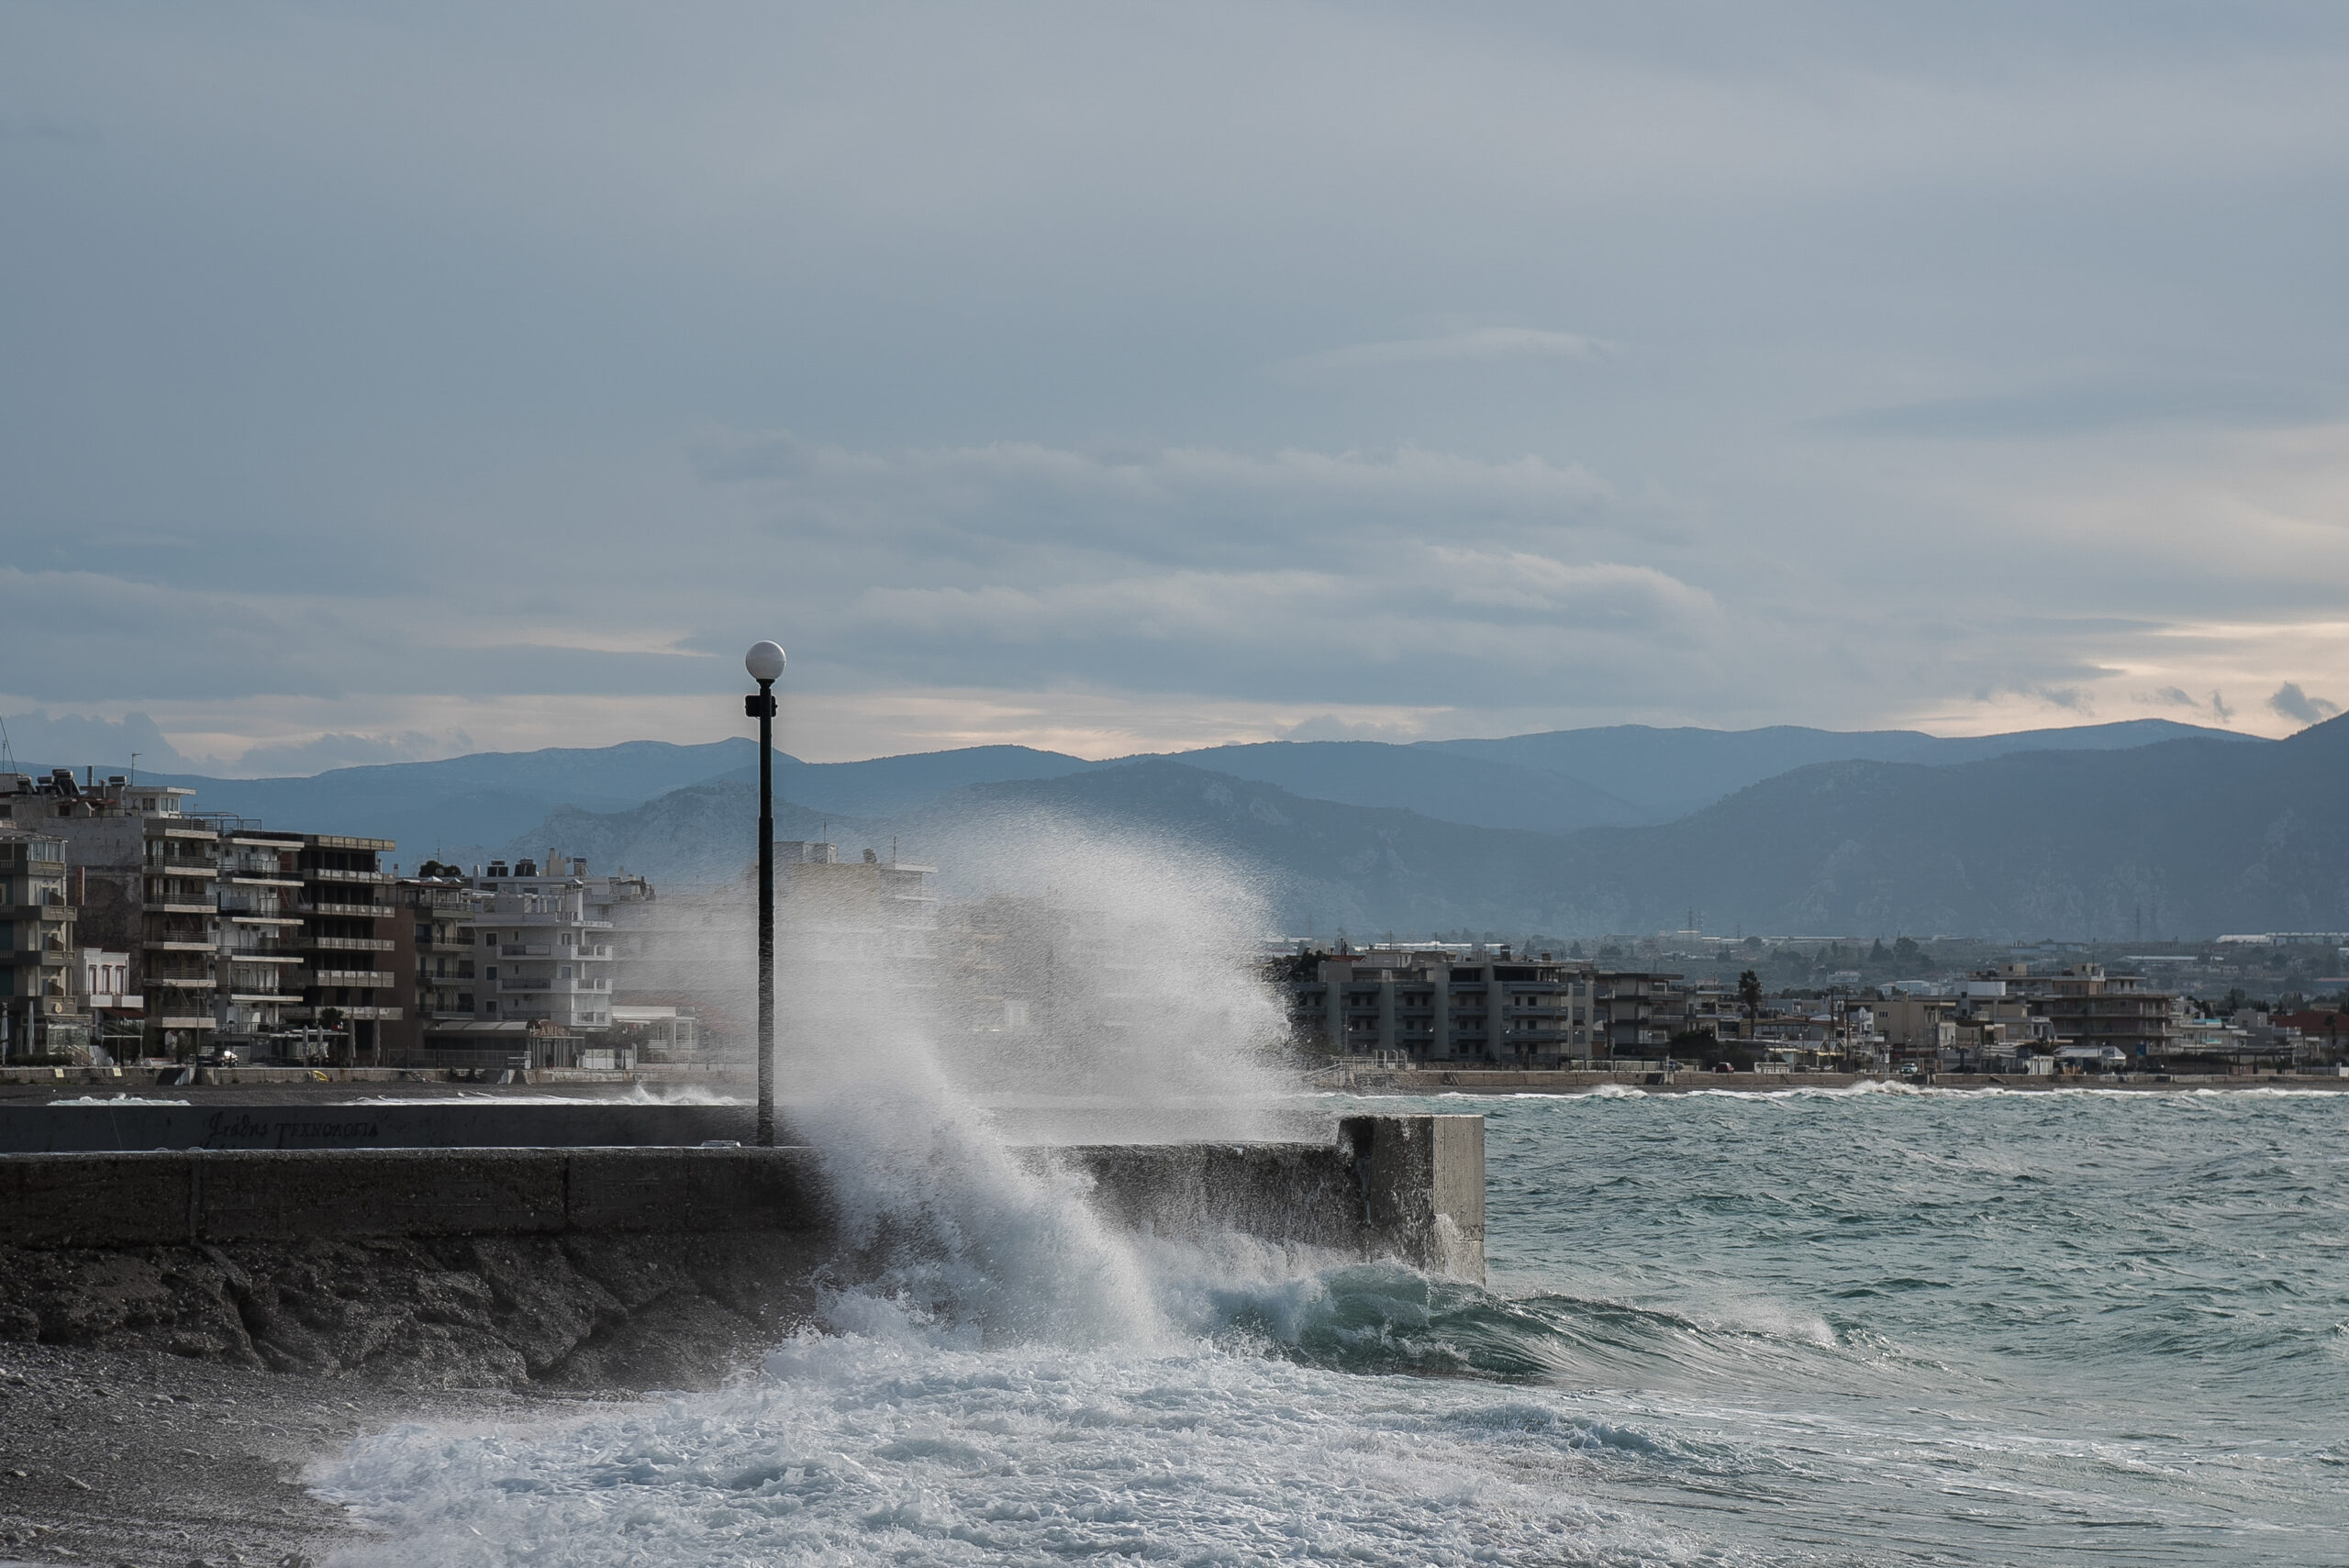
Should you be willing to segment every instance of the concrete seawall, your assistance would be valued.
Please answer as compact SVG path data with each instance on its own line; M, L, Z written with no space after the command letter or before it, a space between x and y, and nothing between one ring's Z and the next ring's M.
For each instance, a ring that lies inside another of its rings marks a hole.
M515 1104L485 1099L467 1103L305 1105L252 1103L42 1105L0 1105L0 1154L172 1150L333 1150L618 1146L692 1146L713 1140L750 1141L755 1126L749 1106L683 1106L614 1104Z
M72 1152L0 1155L0 1339L152 1350L239 1364L453 1385L687 1386L810 1316L820 1286L852 1284L874 1261L837 1229L819 1158L809 1149L602 1147ZM1079 1176L1098 1211L1120 1226L1172 1236L1229 1231L1481 1280L1484 1270L1483 1125L1480 1117L1349 1117L1330 1143L1102 1146L1027 1150L1022 1159Z

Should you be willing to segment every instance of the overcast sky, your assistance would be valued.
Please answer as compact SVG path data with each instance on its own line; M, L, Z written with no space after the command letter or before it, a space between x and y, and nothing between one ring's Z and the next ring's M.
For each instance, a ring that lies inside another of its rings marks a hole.
M818 760L1008 740L1100 755L1286 735L1430 738L1622 722L1991 729L2158 716L2283 735L2349 695L2349 6L2176 5L97 5L0 8L0 706L17 730L146 714L183 758L250 773L478 750L740 734L742 647L771 635L790 650L782 745Z

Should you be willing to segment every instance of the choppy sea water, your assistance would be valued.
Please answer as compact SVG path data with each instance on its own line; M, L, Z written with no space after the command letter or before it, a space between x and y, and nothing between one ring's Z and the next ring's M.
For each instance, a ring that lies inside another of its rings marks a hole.
M1141 1246L1091 1228L1068 1193L1019 1188L985 1157L915 1200L885 1161L863 1172L876 1210L898 1199L930 1205L945 1244L888 1283L836 1301L828 1329L778 1347L762 1373L727 1390L607 1408L529 1429L387 1431L318 1467L313 1480L384 1532L351 1562L603 1564L1063 1562L1094 1559L1186 1563L2344 1563L2349 1542L2349 1095L1802 1093L1375 1102L1376 1108L1477 1109L1488 1117L1491 1287L1479 1290L1388 1268L1279 1257L1239 1243L1206 1251Z

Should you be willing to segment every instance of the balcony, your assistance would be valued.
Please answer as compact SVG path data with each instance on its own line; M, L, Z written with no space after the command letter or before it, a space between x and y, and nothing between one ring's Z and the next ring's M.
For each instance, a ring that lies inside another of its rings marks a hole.
M303 938L299 946L307 951L390 951L395 948L394 940L382 938L332 937L317 936Z
M210 916L217 913L217 906L210 902L174 901L171 902L148 902L142 906L143 912L150 914Z
M395 906L385 904L329 902L312 899L295 900L284 906L305 915L349 917L376 918L391 916L395 912Z
M396 880L391 873L378 871L361 871L321 869L305 869L300 874L303 880L308 883L328 883L388 884Z
M329 970L319 969L307 972L306 984L365 987L387 987L395 984L392 972L367 970Z

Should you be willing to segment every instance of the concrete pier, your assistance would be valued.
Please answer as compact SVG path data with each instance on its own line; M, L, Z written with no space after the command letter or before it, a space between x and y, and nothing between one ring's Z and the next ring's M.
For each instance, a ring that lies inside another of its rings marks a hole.
M108 1248L260 1240L559 1234L604 1231L821 1231L830 1224L818 1157L811 1149L605 1146L209 1150L51 1152L0 1156L0 1246ZM1471 1116L1373 1116L1344 1118L1332 1144L1087 1145L1025 1151L1027 1162L1079 1173L1102 1213L1127 1226L1187 1235L1218 1229L1403 1262L1478 1279L1483 1275L1483 1118ZM526 1111L618 1113L623 1107L499 1107L471 1114L495 1127Z
M607 1103L529 1104L494 1098L418 1104L310 1104L223 1100L215 1095L194 1104L112 1103L64 1105L0 1104L0 1154L172 1150L237 1151L651 1146L692 1146L713 1140L752 1141L752 1111L748 1106L688 1106Z
M852 1284L875 1266L874 1241L840 1235L818 1153L807 1148L610 1147L269 1149L50 1152L0 1155L0 1340L149 1351L255 1367L467 1386L681 1386L706 1380L810 1316L822 1287ZM1349 1117L1328 1143L1216 1143L1039 1148L1020 1151L1024 1162L1076 1178L1097 1211L1119 1226L1177 1237L1234 1232L1343 1256L1395 1259L1431 1272L1480 1280L1484 1272L1483 1125L1478 1117Z

